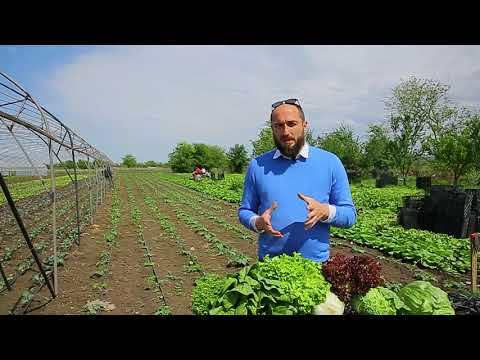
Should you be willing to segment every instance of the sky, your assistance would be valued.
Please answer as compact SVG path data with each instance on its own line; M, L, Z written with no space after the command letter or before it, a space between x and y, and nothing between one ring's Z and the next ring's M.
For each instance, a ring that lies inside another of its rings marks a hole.
M166 46L14 46L0 45L0 70L15 79L45 107L86 140L118 162L127 152L135 155L138 161L152 160L164 162L179 141L198 142L218 145L227 150L235 144L243 144L251 152L251 144L269 116L272 102L288 98L299 98L310 126L316 136L331 131L341 124L351 125L358 135L364 137L369 123L380 123L387 118L384 102L396 85L412 76L431 79L450 85L450 98L461 105L478 108L480 104L480 46L449 45L445 46L358 46L243 46L238 45Z

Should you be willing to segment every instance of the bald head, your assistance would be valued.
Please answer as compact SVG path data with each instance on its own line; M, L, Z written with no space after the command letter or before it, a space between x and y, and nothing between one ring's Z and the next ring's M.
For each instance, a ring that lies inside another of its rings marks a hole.
M299 117L304 121L305 121L305 116L303 110L299 107L295 105L287 104L283 104L279 106L272 111L270 119L272 123L274 114L275 113L280 109L291 109L288 111L292 111L292 110L297 112Z

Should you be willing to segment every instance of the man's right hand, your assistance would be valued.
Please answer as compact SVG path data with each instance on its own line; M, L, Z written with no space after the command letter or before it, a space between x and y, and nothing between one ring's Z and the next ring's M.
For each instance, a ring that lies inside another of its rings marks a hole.
M265 230L265 232L276 237L282 237L283 235L282 233L274 229L273 228L271 222L271 216L273 212L278 206L276 202L274 201L271 207L267 209L264 213L257 218L256 217L255 224L256 228L260 231Z

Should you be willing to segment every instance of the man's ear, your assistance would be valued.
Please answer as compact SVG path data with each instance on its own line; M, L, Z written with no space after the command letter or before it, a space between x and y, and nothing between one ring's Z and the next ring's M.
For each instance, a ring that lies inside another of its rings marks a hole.
M304 129L307 130L308 130L309 126L309 124L307 120L304 120Z

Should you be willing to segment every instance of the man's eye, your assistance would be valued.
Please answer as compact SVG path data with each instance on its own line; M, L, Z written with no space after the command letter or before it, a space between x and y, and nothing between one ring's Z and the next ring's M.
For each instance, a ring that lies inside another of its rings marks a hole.
M293 127L297 125L297 123L295 122L289 122L286 124L290 127Z

